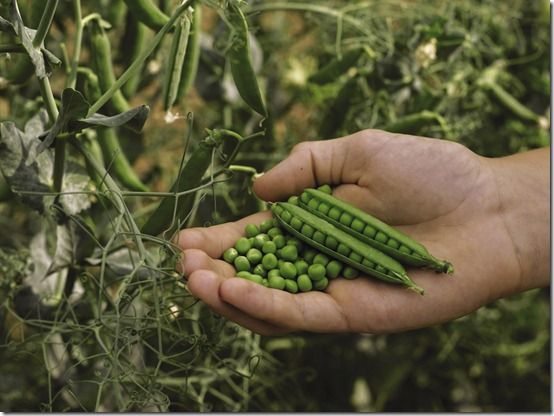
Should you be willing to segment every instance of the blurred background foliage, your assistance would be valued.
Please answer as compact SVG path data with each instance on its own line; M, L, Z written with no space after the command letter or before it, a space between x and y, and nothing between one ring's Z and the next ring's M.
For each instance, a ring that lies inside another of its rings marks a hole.
M123 374L104 377L111 364L95 357L98 341L90 332L57 333L58 324L46 325L69 317L44 316L28 307L37 295L23 285L33 245L31 240L43 219L29 211L2 186L0 253L1 337L0 366L0 410L103 410L378 411L417 411L550 412L550 290L535 290L500 300L456 321L430 328L393 335L350 334L346 335L295 334L277 338L262 338L216 316L189 296L181 282L165 282L166 297L182 309L182 315L167 325L175 330L165 340L173 356L157 362L159 349L147 347L159 327L147 325L148 319L137 320L137 331L124 334L121 344L131 351L139 338L143 354L126 364L138 389L122 387L124 400L98 391L129 382ZM316 2L282 1L252 1L245 5L252 35L253 58L271 115L267 140L253 140L244 147L235 163L252 167L261 173L284 158L296 142L340 137L365 128L379 128L460 142L484 157L498 157L549 145L550 83L550 16L548 0L372 1L323 0ZM205 128L230 128L246 136L257 130L260 119L242 103L231 81L225 55L229 32L220 16L224 1L202 0L202 50L195 88L181 100L179 114L194 113L194 137L201 138ZM161 105L161 75L170 45L169 37L147 62L130 101L135 105L147 103L152 109L144 134L139 137L121 138L138 174L155 191L166 191L176 175L182 153L186 123L181 119L167 124ZM238 173L227 182L214 185L199 196L190 225L202 226L233 220L259 210L260 204L250 190L251 176ZM0 120L11 120L22 126L42 105L35 81L16 87L0 82ZM124 51L133 41L125 38L127 9L119 0L82 0L84 11L99 11L113 26L110 32L117 72L124 68ZM62 0L47 42L56 56L64 56L60 46L74 33L71 11ZM323 83L312 82L309 77L332 60L356 50L361 51L351 65ZM149 199L129 201L138 218L150 209ZM55 94L63 87L62 76L55 71L51 79ZM147 311L160 300L148 298L149 287L143 296ZM11 62L0 57L0 75ZM168 11L175 3L161 0L159 6ZM0 16L4 13L7 2L0 2ZM62 358L67 352L73 359L69 364ZM55 361L48 355L62 354Z

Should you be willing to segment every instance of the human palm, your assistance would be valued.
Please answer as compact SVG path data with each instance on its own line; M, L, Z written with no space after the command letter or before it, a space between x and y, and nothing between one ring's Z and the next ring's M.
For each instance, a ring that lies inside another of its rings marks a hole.
M289 157L255 182L254 189L260 198L270 201L284 200L306 188L328 183L334 186L334 195L391 224L426 246L435 257L448 260L454 265L455 273L449 276L428 270L407 268L408 274L417 284L425 289L425 295L421 296L400 286L382 282L370 277L362 277L354 280L336 279L331 281L326 291L295 294L263 287L244 279L234 278L235 272L232 266L217 258L243 234L246 223L260 223L271 215L267 212L254 214L239 221L210 227L184 230L179 237L179 244L184 250L182 268L188 279L188 288L217 312L259 333L276 334L297 330L324 332L387 332L405 330L434 324L461 316L496 298L517 291L518 267L513 242L500 214L501 206L494 174L487 160L454 143L405 135L394 135L380 131L366 130L345 138L319 142L306 142L295 148ZM498 257L499 247L507 255Z

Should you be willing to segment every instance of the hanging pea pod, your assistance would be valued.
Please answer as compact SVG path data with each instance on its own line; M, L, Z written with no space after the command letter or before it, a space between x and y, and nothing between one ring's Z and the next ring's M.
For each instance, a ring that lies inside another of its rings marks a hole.
M150 0L124 0L130 11L135 14L136 18L150 28L156 31L160 30L169 20L169 17L164 13Z
M268 114L252 63L249 40L248 24L242 10L234 3L230 3L228 11L228 19L232 26L233 30L231 42L228 54L232 76L238 91L242 98L250 107L261 115L267 118Z
M348 71L351 67L355 66L358 61L364 52L364 48L355 48L357 49L352 49L345 52L340 59L338 57L332 60L308 78L308 81L316 84L323 85L335 81L342 75Z
M417 113L407 115L396 120L386 125L383 129L389 132L398 133L413 134L418 133L421 128L425 126L438 123L446 132L447 128L447 123L441 115L430 111L424 110L424 111Z
M525 106L501 86L495 82L491 82L483 83L483 87L487 90L491 92L496 99L509 110L522 119L540 124L541 117L536 113Z
M163 232L172 235L179 230L182 222L192 210L196 192L192 192L181 196L176 199L168 197L163 199L155 211L150 216L141 230L142 233L150 235L156 236ZM202 178L210 166L212 161L212 156L214 149L220 145L222 139L221 135L213 134L201 141L182 168L176 180L172 186L170 192L178 193L191 190L201 185Z
M173 34L172 42L166 66L166 72L164 80L163 95L163 105L164 111L168 111L172 107L176 100L178 94L183 65L186 58L187 47L191 26L192 12L190 9L182 15L176 25L176 28Z
M186 56L185 62L184 62L180 79L178 95L178 100L183 100L187 93L194 83L198 69L200 55L201 23L202 17L201 6L197 5L194 10L192 24L191 23L190 33L187 45Z
M120 57L122 65L126 68L130 66L132 62L139 57L142 49L142 45L146 42L147 32L148 30L146 26L137 20L135 16L129 11L126 18L125 31L121 40L119 49L121 52ZM124 95L128 99L133 96L134 96L139 87L141 81L143 77L143 73L144 63L123 86L121 89Z

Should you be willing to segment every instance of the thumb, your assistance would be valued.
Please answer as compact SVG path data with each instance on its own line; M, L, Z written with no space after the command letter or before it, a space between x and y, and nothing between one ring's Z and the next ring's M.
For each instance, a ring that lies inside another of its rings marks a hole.
M302 142L296 145L289 156L256 180L253 187L256 194L262 199L268 201L277 201L284 200L290 196L300 193L303 189L317 186L321 184L333 184L344 183L347 178L343 178L344 169L349 147L352 143L349 135L348 137L331 140Z

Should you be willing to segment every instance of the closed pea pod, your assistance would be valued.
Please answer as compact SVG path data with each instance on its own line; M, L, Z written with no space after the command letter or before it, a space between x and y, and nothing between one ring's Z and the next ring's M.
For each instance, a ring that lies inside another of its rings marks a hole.
M301 201L301 207L324 219L338 228L377 249L405 263L413 266L428 267L444 273L453 273L453 267L449 262L440 260L432 256L424 246L411 238L367 213L340 200L329 194L313 189L307 189L302 193L306 195L305 200L315 198L332 206L328 215L310 209L308 205ZM355 227L347 226L335 216L330 215L333 209L339 212L348 214L352 219L352 223ZM362 224L365 224L361 233Z
M150 0L124 0L130 11L134 13L137 19L149 27L154 30L159 30L169 21L169 17L164 13Z
M201 11L202 9L200 5L197 5L194 10L188 43L187 42L186 59L183 65L179 86L178 97L181 101L185 97L188 91L194 83L197 74L201 48L200 49L201 29L201 23L202 15Z

